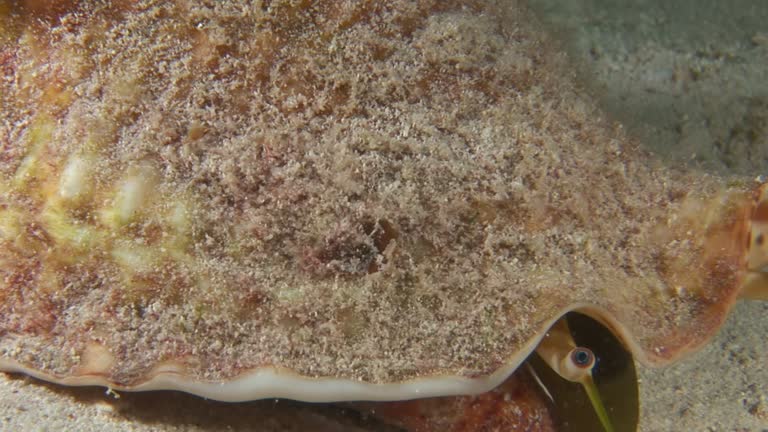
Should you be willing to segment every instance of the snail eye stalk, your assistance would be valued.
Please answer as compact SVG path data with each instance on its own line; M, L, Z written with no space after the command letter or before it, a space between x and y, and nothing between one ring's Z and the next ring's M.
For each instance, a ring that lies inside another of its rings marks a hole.
M554 371L563 378L569 381L578 383L582 385L603 427L606 432L614 432L613 427L592 376L592 372L596 363L596 358L594 354L588 347L577 346L571 335L565 320L559 320L544 337L537 348L537 352L550 367Z
M577 347L571 351L570 360L576 367L584 369L591 369L595 365L596 359L593 353L590 349L582 347Z

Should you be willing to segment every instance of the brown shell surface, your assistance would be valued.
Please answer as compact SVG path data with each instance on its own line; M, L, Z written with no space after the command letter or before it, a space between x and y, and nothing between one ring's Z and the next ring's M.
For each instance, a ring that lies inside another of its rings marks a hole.
M727 191L721 179L677 171L654 161L614 126L574 84L572 73L518 1L128 1L104 5L100 2L64 2L42 19L34 10L5 6L0 11L0 359L55 378L97 372L116 385L133 387L168 365L195 380L224 381L260 367L275 366L309 377L336 377L382 383L436 375L481 376L499 369L543 330L542 326L573 305L592 305L617 326L641 360L662 364L702 344L722 322L742 277L745 236L742 185Z

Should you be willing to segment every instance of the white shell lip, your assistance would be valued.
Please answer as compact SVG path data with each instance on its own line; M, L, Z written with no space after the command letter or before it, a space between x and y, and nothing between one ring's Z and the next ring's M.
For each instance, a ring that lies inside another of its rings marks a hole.
M113 390L135 392L161 390L176 390L215 400L227 402L242 402L261 399L282 398L308 402L375 401L389 401L485 393L498 386L512 374L533 351L549 328L565 314L572 311L581 312L601 321L609 323L609 327L634 355L637 360L647 364L654 363L643 352L622 325L605 309L589 304L576 304L564 309L544 324L538 336L532 339L509 361L490 375L471 377L450 375L422 377L400 382L386 383L371 383L342 378L316 377L303 376L286 369L271 367L262 367L244 373L228 381L212 382L190 379L171 365L159 365L150 379L134 386L123 386L112 383L105 377L97 374L62 377L58 377L31 369L14 360L0 359L0 371L23 373L45 381L68 386L102 386Z

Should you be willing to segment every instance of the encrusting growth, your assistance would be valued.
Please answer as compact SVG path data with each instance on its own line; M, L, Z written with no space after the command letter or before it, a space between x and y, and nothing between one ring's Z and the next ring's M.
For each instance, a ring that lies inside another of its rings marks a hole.
M732 181L664 166L649 156L604 117L574 83L571 72L518 1L175 1L68 2L42 19L13 5L0 10L0 369L26 371L57 382L103 384L119 389L171 387L225 400L286 396L297 399L398 398L487 390L521 363L554 321L576 308L610 326L642 362L663 365L701 346L716 332L747 279L746 297L764 297L765 247L759 247L764 230L765 197L755 208L753 181ZM270 371L282 390L247 384ZM325 379L340 383L338 392L319 387Z

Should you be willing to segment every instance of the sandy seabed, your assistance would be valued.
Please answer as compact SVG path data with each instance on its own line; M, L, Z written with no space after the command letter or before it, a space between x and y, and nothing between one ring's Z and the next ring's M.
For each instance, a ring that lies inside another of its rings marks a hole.
M606 110L624 124L667 163L684 163L703 171L754 176L768 173L768 25L768 3L760 0L678 0L670 3L660 0L530 0L548 27L561 39ZM52 386L23 376L0 374L0 431L32 430L125 431L301 431L360 431L361 419L336 410L320 411L283 401L264 401L242 404L221 404L174 392L109 395L102 389L75 389ZM768 431L768 304L742 302L738 304L720 333L703 350L673 366L661 370L641 368L641 432L686 431Z

